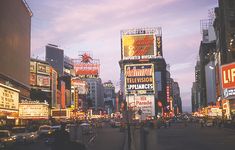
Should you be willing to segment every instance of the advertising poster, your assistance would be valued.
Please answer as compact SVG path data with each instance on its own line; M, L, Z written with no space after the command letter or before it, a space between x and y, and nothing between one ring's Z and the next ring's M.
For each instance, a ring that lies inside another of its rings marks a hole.
M37 85L40 86L49 87L50 85L50 77L49 76L37 75Z
M50 69L49 65L43 64L41 63L37 63L37 73L42 74L50 75Z
M138 109L142 110L142 114L146 116L155 116L155 110L154 99L154 95L130 95L132 96L127 96L127 103L128 107L131 107L135 109L136 110L140 110Z
M36 62L34 62L30 61L30 72L35 73L36 73Z
M0 84L0 109L11 110L17 110L18 112L19 96L19 91L12 90L5 87Z
M222 84L222 88L224 89L228 88L232 88L235 87L235 63L230 63L232 64L229 64L221 66L221 72Z
M137 64L133 65L125 65L125 89L126 93L134 93L143 94L150 93L154 93L155 90L154 85L154 69L153 64Z
M38 83L35 81L37 81L37 77L35 73L30 73L30 85L34 86L35 85Z
M151 35L123 35L122 40L122 47L123 59L138 59L151 58L151 56L155 57L156 55L155 40L156 42L155 35L153 34Z
M75 79L71 79L71 85L75 88L77 88L78 92L78 94L87 94L88 92L88 85L86 81L81 80L77 78L73 78Z

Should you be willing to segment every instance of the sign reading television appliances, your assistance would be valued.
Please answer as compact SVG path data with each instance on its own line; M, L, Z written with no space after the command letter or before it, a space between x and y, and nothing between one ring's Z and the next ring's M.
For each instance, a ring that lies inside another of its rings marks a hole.
M134 65L125 65L125 84L126 94L128 90L130 93L136 92L139 94L154 93L154 68L153 64L136 64Z
M147 59L161 57L161 52L157 52L156 47L157 47L156 44L161 44L161 42L156 43L156 36L153 34L147 35L141 34L137 34L139 35L123 35L122 38L122 53L123 59ZM161 47L157 48L160 49L161 49Z

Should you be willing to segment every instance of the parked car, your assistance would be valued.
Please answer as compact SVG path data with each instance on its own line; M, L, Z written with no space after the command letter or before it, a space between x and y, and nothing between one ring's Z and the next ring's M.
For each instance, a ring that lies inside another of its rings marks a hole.
M17 143L27 143L34 142L37 138L37 133L35 132L31 132L26 129L26 127L13 127L11 131L13 136L16 140Z
M214 120L210 119L205 122L205 126L209 127L213 126L213 121Z
M38 133L39 138L46 138L51 136L53 132L53 130L52 126L47 125L43 125L41 126L40 126L37 133Z
M80 125L81 129L82 127L82 133L85 134L92 134L93 133L92 126L88 123L83 123L81 124Z
M9 130L0 130L0 149L6 149L4 148L12 147L14 144L16 140L11 134Z

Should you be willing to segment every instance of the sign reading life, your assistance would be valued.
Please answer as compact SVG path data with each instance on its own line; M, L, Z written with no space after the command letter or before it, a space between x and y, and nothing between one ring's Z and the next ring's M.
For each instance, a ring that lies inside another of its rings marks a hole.
M221 71L222 77L221 75L222 79L222 86L225 90L225 88L230 88L235 87L235 63L231 63L233 64L224 65L222 66Z

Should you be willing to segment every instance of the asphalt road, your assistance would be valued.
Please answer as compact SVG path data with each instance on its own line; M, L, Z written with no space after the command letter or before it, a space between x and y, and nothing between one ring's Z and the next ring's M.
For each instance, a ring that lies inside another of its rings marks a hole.
M169 128L153 129L149 129L148 132L146 140L146 146L144 150L231 150L235 149L235 130L223 128L211 127L204 127L202 128L198 125L194 124L190 124L186 127L182 124L176 123L178 124L174 124Z
M204 127L202 128L198 125L194 124L190 124L186 127L181 123L177 123L168 128L154 129L144 128L144 132L140 132L140 129L132 130L132 150L231 150L235 149L235 130L223 128L211 127ZM125 141L127 132L122 132L117 128L113 128L107 127L105 128L97 129L96 136L90 140L87 146L87 150L125 150L125 145L127 142ZM41 140L39 142L31 144L23 145L19 145L10 150L51 150L50 146L46 146ZM80 150L77 147L76 150Z

